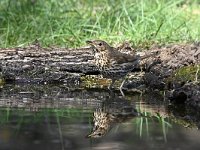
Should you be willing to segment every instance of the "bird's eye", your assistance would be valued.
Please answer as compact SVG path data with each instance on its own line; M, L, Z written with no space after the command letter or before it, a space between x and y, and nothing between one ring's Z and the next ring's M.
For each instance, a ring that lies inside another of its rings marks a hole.
M100 46L102 46L102 43L97 44Z
M101 133L98 133L98 136L101 136Z

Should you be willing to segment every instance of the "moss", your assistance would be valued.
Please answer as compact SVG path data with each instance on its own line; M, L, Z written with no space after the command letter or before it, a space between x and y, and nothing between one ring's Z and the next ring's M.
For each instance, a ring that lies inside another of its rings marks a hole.
M101 76L93 75L85 75L87 76L82 76L81 79L82 86L88 88L105 88L105 87L107 88L111 83L111 79L102 78ZM117 88L121 85L122 81L120 80L118 80L115 82L113 87Z
M200 65L195 65L197 66L189 66L183 67L177 70L176 71L174 75L175 79L175 80L186 81L184 82L189 81L195 81L197 76L198 79L200 79L200 71L198 71L198 67L200 67Z
M172 75L168 78L164 81L169 84L172 83L180 84L181 85L188 82L199 82L200 80L200 65L197 65L193 66L188 66L182 67L174 71Z
M0 86L3 86L5 83L5 81L1 75L0 77Z
M174 117L171 117L171 120L175 123L180 125L184 127L191 128L197 128L197 125L195 124L196 123L189 120L186 120Z
M96 87L101 88L108 86L110 84L110 80L103 78L99 77L101 76L89 75L85 75L87 76L82 76L81 79L82 83L81 81L83 87L90 88L98 88Z

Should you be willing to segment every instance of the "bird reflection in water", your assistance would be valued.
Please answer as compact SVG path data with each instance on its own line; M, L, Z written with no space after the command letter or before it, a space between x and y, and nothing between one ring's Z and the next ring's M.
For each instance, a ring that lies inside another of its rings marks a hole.
M112 96L103 103L101 108L97 108L93 113L93 128L91 133L86 136L88 138L97 138L105 136L112 128L114 126L118 123L122 123L127 121L135 117L140 116L136 109L135 110L135 105L132 104L123 97L121 98L116 94L112 94Z

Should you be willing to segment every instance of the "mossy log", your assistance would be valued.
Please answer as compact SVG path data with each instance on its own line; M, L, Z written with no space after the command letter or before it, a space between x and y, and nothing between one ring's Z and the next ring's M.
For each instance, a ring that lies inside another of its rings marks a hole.
M52 83L53 82L63 82L68 79L72 79L77 77L76 75L83 73L88 74L94 74L98 72L95 66L91 61L93 60L93 56L92 51L88 48L73 49L61 48L42 48L39 44L35 44L30 46L22 48L6 49L0 49L0 65L2 76L6 81L25 82L29 83L30 82L35 82L39 83L48 82Z
M7 81L24 82L30 83L31 82L43 83L48 82L65 82L79 80L81 75L95 75L99 73L94 63L94 55L92 49L89 47L77 48L73 49L65 48L59 48L55 47L45 48L42 47L37 43L23 48L4 49L0 49L0 68L2 77ZM146 72L143 78L146 84L153 88L157 88L162 89L166 87L166 83L172 81L171 79L165 80L169 77L173 77L174 74L176 74L176 70L185 66L192 66L197 65L196 69L200 63L200 43L195 43L193 44L172 45L157 47L159 46L155 46L147 50L143 50L142 52L137 52L137 54L143 55L148 54L154 52L159 52L157 56L148 58L142 61L137 65L133 71L134 72L141 69ZM195 76L196 81L200 73L193 69ZM127 49L133 50L131 47ZM190 74L190 72L186 72L186 74Z
M79 80L81 75L94 75L99 74L94 62L94 55L92 50L90 47L76 48L72 49L64 48L50 47L52 48L43 48L37 43L23 48L4 49L0 49L0 68L3 79L7 81L11 81L27 83L31 83L35 82L37 83L72 82ZM141 66L136 67L139 69Z
M52 47L48 48L43 48L37 43L23 48L22 47L9 49L0 49L0 61L1 79L3 79L7 82L28 83L65 83L73 84L79 83L85 75L97 75L99 73L94 63L94 54L90 47L77 48L73 49ZM168 90L172 89L171 92L167 92L166 96L172 101L176 103L185 103L190 106L199 110L200 98L200 87L199 83L200 79L200 43L195 43L191 44L185 44L162 46L154 46L141 52L137 51L136 53L142 56L151 53L157 53L156 57L150 57L140 62L133 71L134 75L124 87L131 88L136 86L134 85L146 84L150 89ZM135 74L136 71L143 71L142 77L140 74ZM134 50L132 47L124 49ZM138 77L142 81L134 80Z

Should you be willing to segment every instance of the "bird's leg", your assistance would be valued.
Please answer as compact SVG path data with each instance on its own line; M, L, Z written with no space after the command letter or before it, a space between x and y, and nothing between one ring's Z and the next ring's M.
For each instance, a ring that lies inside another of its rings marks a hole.
M113 78L111 83L108 87L109 90L111 90L113 85L114 85L114 84L116 80L114 79Z
M126 77L124 77L119 89L120 89L120 91L123 97L125 96L123 90L122 89L124 84L126 80Z

